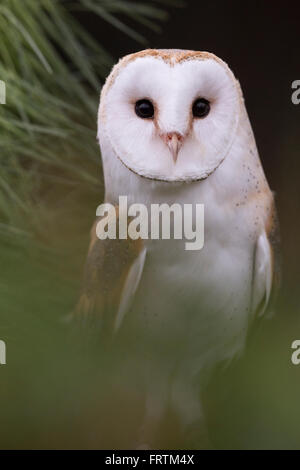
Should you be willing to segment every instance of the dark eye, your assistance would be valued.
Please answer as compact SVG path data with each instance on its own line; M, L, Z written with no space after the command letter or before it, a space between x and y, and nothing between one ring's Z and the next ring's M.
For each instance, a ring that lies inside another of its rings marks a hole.
M210 110L210 106L209 102L205 99L203 98L199 98L198 100L197 98L193 104L192 110L193 114L194 117L203 118L207 116L209 114Z
M135 105L135 111L137 115L141 118L145 119L149 119L154 117L154 107L150 100L144 99L137 101Z

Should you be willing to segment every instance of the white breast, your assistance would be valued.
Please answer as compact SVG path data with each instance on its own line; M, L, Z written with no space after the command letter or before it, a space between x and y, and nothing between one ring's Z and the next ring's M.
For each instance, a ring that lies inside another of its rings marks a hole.
M219 359L233 356L243 345L247 329L250 301L253 251L254 243L249 241L249 233L239 227L237 216L234 212L228 212L213 200L208 200L195 184L184 201L197 200L205 204L205 241L203 249L199 251L185 251L185 240L155 240L146 242L147 254L144 270L134 307L135 320L143 332L157 344L170 344L175 346L185 341L187 354L194 358L198 356L201 361L194 361L198 368L204 360L206 365ZM184 193L187 188L182 188Z
M180 349L183 344L187 357L200 358L192 361L197 367L202 367L233 356L241 349L245 341L250 313L250 301L253 265L253 253L258 234L264 222L265 206L257 207L250 197L258 187L265 191L269 191L259 160L250 126L243 125L239 128L237 136L230 154L216 171L205 180L189 183L169 183L153 181L143 178L128 170L120 160L114 155L105 135L101 135L101 146L105 173L106 199L117 204L119 195L128 195L128 204L139 203L148 205L155 203L205 204L205 237L204 248L197 252L184 250L185 240L150 240L146 242L147 252L144 270L135 301L134 314L128 320L137 332L144 332L142 341L153 341L158 351L166 343Z

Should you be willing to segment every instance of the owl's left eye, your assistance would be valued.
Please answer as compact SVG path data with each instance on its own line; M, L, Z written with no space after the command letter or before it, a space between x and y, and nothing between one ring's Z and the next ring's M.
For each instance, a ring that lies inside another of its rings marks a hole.
M210 110L210 103L204 98L197 98L193 104L192 108L193 116L199 118L203 118L207 116L209 114Z
M138 100L135 104L135 111L138 117L145 119L150 119L154 117L154 107L150 100L146 99Z

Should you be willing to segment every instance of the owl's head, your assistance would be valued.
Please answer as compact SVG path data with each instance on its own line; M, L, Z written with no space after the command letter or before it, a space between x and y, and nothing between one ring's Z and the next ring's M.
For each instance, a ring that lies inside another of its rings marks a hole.
M152 179L167 181L187 181L203 179L212 173L226 157L234 140L239 119L241 103L241 94L238 82L226 64L211 53L175 50L146 50L125 57L116 65L107 80L101 95L98 126L107 139L112 149L112 158L117 158L129 169L139 175Z

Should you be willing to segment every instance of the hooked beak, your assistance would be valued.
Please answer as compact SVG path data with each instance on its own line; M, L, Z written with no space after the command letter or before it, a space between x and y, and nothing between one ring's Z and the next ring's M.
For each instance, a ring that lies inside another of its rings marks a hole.
M183 142L183 136L180 134L176 132L171 132L164 134L161 136L163 140L168 147L172 155L174 163L176 163L178 156L178 154Z

